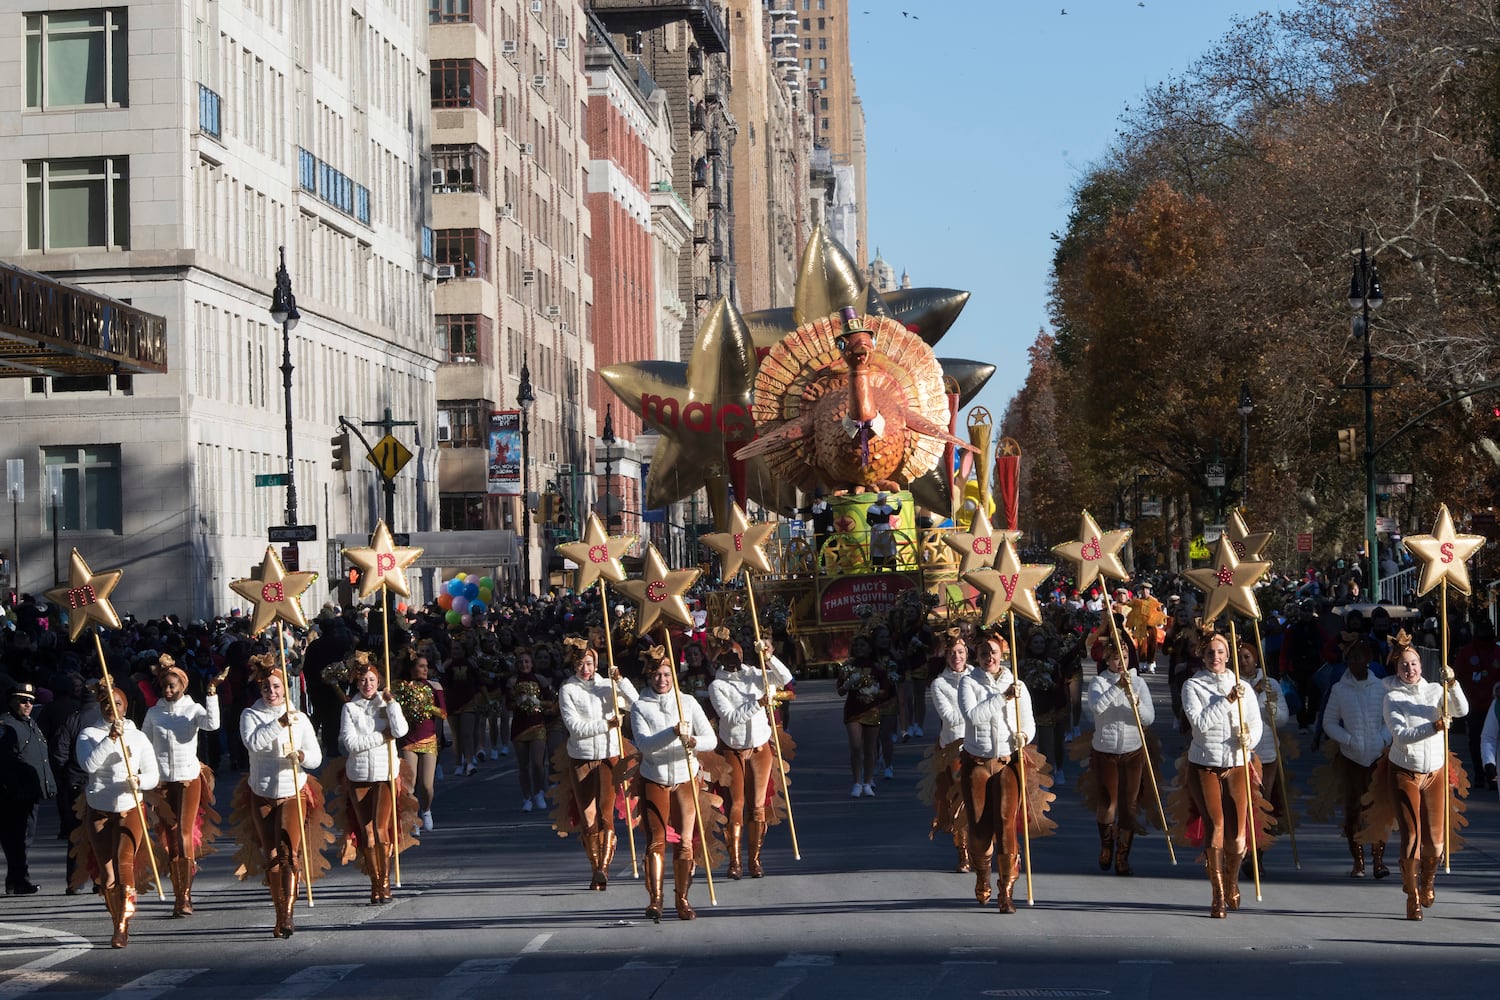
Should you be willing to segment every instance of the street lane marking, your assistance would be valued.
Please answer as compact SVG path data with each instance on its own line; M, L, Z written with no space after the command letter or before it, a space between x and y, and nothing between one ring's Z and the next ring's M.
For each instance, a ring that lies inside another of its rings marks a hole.
M14 976L0 985L0 997L8 1000L41 990L68 977L69 973L46 971L27 971Z
M181 969L164 969L156 970L129 982L117 990L107 995L103 1000L154 1000L172 989L196 976L211 971L206 968L185 968Z
M317 995L343 979L352 972L362 967L361 963L348 965L331 965L309 966L291 975L269 993L262 995L261 1000L299 1000Z
M796 967L825 967L835 965L834 955L807 953L789 953L784 958L777 962L775 967L781 968Z
M539 952L553 935L551 931L534 936L522 949L520 953L524 955Z
M65 978L67 973L44 971L53 966L90 951L93 945L84 937L47 926L13 923L0 923L0 943L5 943L9 953L40 951L47 952L11 970L15 975L0 984L0 998L7 1000L41 990ZM51 947L29 944L39 938L53 941ZM12 949L8 947L11 940L26 942L20 949Z
M465 961L446 974L447 977L468 976L505 975L516 963L518 958L506 958L504 959L475 959Z

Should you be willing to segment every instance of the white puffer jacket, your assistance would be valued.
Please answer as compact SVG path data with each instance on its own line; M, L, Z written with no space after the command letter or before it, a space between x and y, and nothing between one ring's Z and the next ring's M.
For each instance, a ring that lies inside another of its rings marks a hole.
M574 760L601 760L621 754L618 730L611 728L608 723L615 718L613 690L608 676L597 673L587 683L576 676L568 679L560 688L559 701L562 720L568 732L567 753ZM620 713L627 713L637 701L638 693L628 680L622 677L616 682Z
M1414 684L1396 682L1387 692L1384 704L1384 720L1393 738L1389 758L1392 764L1410 771L1425 773L1437 770L1443 766L1443 734L1433 725L1443 709L1443 686L1421 678ZM1469 706L1461 687L1455 682L1448 687L1448 712L1450 719L1467 716Z
M163 782L184 782L198 779L202 766L197 754L199 732L217 731L220 726L219 698L215 695L209 695L206 705L200 705L185 693L175 701L160 700L147 711L141 731L151 743Z
M1374 763L1390 744L1392 738L1384 718L1385 685L1382 679L1368 673L1362 682L1347 671L1331 688L1324 715L1324 731L1338 746L1341 754L1353 762L1366 767Z
M386 733L396 740L405 735L409 728L400 705L395 700L385 703L378 691L374 697L367 699L357 695L342 707L338 745L346 756L345 773L349 780L357 782L387 782L392 777L390 767L394 755L387 746Z
M632 729L636 745L642 755L639 771L642 777L659 785L672 786L688 781L689 776L684 744L679 740L677 728L679 719L675 694L669 691L664 694L646 693L637 700L632 709ZM682 695L683 710L688 718L698 751L708 751L717 747L717 738L698 700ZM692 773L697 774L700 766L694 761Z
M1084 705L1085 713L1094 719L1094 728L1091 745L1094 750L1104 753L1119 754L1131 753L1142 748L1141 734L1127 691L1120 686L1120 675L1105 671L1091 679ZM1148 727L1154 722L1154 705L1146 683L1134 670L1126 669L1130 684L1138 705L1141 726Z
M965 737L966 725L959 703L959 692L962 681L973 669L967 666L963 672L956 672L946 667L929 685L935 709L941 721L938 744L944 748Z
M122 737L130 757L130 769L126 767L119 740L109 738L109 725L101 721L83 729L77 738L76 750L79 766L89 774L85 789L86 801L91 808L105 812L122 813L136 808L136 799L127 782L128 774L133 770L138 780L140 792L157 787L160 777L156 757L151 744L129 719L123 721Z
M1245 744L1252 748L1259 744L1262 734L1262 725L1258 704L1245 681L1239 681L1240 695L1238 702L1230 702L1226 696L1235 686L1234 675L1228 671L1218 674L1202 669L1183 684L1182 698L1184 713L1192 729L1192 738L1188 758L1193 763L1211 767L1239 766L1248 762L1241 750L1240 731L1240 716L1243 709Z
M1035 734L1035 725L1030 694L1024 683L1017 681L1007 665L993 676L977 668L968 672L959 687L960 710L967 721L963 749L975 757L992 758L1009 756L1032 740ZM1014 682L1018 690L1018 698L1014 701L1004 695ZM1015 722L1018 707L1020 720L1018 740Z
M1278 682L1270 681L1271 692L1266 692L1259 689L1266 680L1264 673L1257 669L1256 675L1248 680L1256 690L1257 704L1261 714L1262 724L1262 734L1255 747L1255 755L1263 764L1277 761L1279 751L1275 741L1279 727L1286 724L1290 714L1283 690ZM1275 729L1270 722L1274 710Z
M279 720L286 711L286 705L273 707L260 698L242 713L240 721L240 736L248 752L250 768L247 780L252 793L263 798L287 798L305 786L306 774L322 765L322 753L312 726L306 714L292 713L291 728L282 726ZM292 737L302 758L293 778L293 767L287 756L292 746Z
M733 749L746 750L754 749L771 741L771 730L766 708L759 703L762 698L791 683L792 675L778 658L771 656L767 664L767 672L772 690L767 693L760 668L745 664L733 671L721 669L709 689L710 701L718 720L718 735L720 742Z

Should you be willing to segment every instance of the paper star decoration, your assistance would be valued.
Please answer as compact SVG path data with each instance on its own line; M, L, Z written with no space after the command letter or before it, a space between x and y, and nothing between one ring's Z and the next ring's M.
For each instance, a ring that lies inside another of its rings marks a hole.
M119 583L123 570L113 570L93 573L76 548L71 551L68 585L45 591L48 600L68 612L69 632L70 641L76 641L91 621L118 630L122 625L108 597Z
M576 593L582 594L600 579L616 585L627 577L620 559L637 540L635 535L609 536L597 515L590 513L582 539L578 541L557 545L557 551L577 564L574 589Z
M1225 528L1225 535L1229 538L1237 558L1241 560L1261 560L1264 548L1274 536L1274 532L1250 532L1240 512L1236 510L1231 513Z
M958 572L960 576L994 565L998 552L999 541L988 518L982 510L975 510L968 532L949 531L943 535L943 542L960 554L960 562Z
M1456 534L1451 514L1445 504L1441 504L1432 534L1405 537L1404 544L1413 556L1424 564L1417 591L1418 595L1424 595L1445 581L1464 596L1470 594L1471 588L1466 562L1485 544L1485 536Z
M229 588L255 606L251 634L259 634L278 618L296 627L306 627L307 623L300 597L318 577L314 572L287 572L283 563L273 548L268 546L258 574L248 578L232 581Z
M1008 613L1015 613L1039 625L1042 621L1042 614L1037 599L1036 588L1050 576L1055 567L1051 565L1025 565L1021 563L1013 542L1007 535L1000 538L996 565L964 574L964 579L986 596L983 611L983 625L994 625Z
M1214 622L1227 607L1249 618L1260 620L1261 614L1253 590L1254 586L1270 568L1270 562L1238 559L1231 544L1226 544L1227 538L1221 537L1215 548L1214 564L1210 567L1185 570L1184 574L1192 584L1205 593L1206 601L1201 619L1206 625Z
M637 608L636 636L645 636L661 616L691 629L694 621L682 596L697 580L702 571L696 568L688 570L669 570L655 546L648 543L641 579L625 579L615 586L633 601Z
M775 524L770 522L750 524L740 504L731 505L728 530L701 536L700 540L718 553L721 561L721 579L726 582L733 580L745 566L761 573L769 573L773 570L763 546L775 529Z
M370 547L345 548L342 555L363 573L360 586L360 598L368 597L383 585L392 592L404 596L410 596L410 589L405 570L423 554L421 548L395 546L393 535L383 520L378 522Z
M1119 552L1131 535L1130 529L1103 532L1086 509L1082 514L1077 540L1053 546L1053 551L1062 558L1074 564L1077 589L1082 593L1100 577L1122 581L1128 580L1129 576L1119 557Z

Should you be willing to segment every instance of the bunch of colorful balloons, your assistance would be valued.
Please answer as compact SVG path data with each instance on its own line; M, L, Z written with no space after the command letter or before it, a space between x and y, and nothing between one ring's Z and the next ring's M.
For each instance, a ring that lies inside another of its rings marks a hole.
M460 572L442 584L441 591L438 597L438 604L445 612L445 620L449 626L472 626L473 616L487 612L494 595L494 579L488 576L481 577Z

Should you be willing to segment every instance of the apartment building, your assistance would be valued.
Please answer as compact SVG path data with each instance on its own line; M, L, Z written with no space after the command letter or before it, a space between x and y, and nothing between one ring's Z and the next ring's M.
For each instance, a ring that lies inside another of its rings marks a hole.
M800 45L802 73L809 96L809 110L813 124L815 149L827 151L833 191L826 220L831 232L857 260L868 260L867 232L866 171L867 150L863 106L857 95L849 39L849 0L769 0L777 10L793 9Z
M400 434L415 457L399 477L394 528L409 531L436 527L436 358L431 336L432 286L422 258L429 197L410 180L426 172L429 111L425 13L415 0L346 5L269 0L158 0L90 6L77 0L2 0L0 9L0 129L10 151L0 172L0 260L131 304L164 320L167 370L159 374L47 375L0 381L1 457L19 461L31 486L15 514L22 566L18 589L35 593L53 585L52 548L77 548L94 568L123 567L115 605L138 615L206 616L244 605L227 587L261 561L271 527L294 523L317 542L278 545L287 560L321 575L303 603L315 610L339 574L333 534L369 530L382 509L377 474L368 462L345 474L330 468L329 440L340 418L416 420ZM294 299L286 327L270 314L281 246Z

